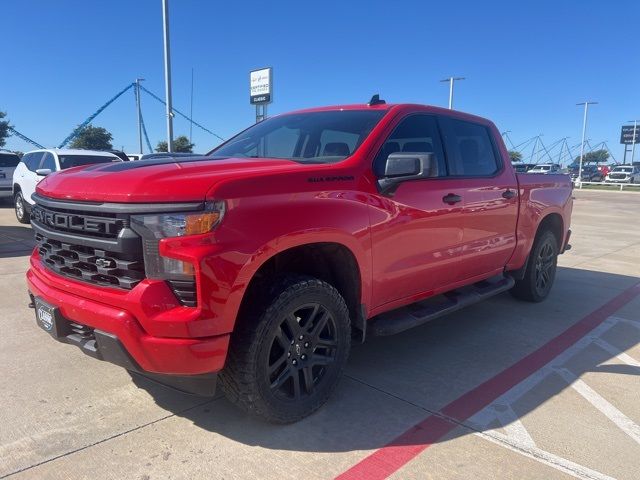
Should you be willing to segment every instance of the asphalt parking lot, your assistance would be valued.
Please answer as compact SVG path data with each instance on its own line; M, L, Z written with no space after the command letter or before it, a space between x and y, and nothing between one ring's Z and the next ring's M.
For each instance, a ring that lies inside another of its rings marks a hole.
M353 350L346 375L329 404L308 419L290 426L273 426L244 416L221 396L210 399L180 394L83 355L76 347L55 342L36 326L33 311L28 309L24 274L32 241L30 227L18 224L8 203L0 211L0 478L140 479L189 478L355 478L440 479L539 478L638 479L640 473L640 193L577 191L573 217L572 250L562 256L554 290L543 304L522 303L505 294L397 336L373 339Z

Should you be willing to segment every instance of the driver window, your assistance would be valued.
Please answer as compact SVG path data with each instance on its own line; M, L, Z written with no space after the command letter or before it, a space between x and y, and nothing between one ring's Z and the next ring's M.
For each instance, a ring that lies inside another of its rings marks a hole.
M433 115L414 114L409 116L401 121L384 143L377 155L374 161L374 173L379 177L383 176L387 159L390 154L399 152L414 153L433 153L435 157L437 177L442 177L447 176L443 150L440 140L437 122Z

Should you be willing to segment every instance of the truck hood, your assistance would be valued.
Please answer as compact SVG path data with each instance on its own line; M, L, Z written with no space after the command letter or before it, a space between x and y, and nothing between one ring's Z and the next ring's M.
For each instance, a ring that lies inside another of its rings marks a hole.
M213 186L225 179L260 175L266 173L299 169L303 165L289 160L260 158L219 158L183 157L168 159L148 160L99 164L73 168L49 175L38 184L36 192L41 195L54 198L81 201L117 202L132 203L157 202L202 201Z

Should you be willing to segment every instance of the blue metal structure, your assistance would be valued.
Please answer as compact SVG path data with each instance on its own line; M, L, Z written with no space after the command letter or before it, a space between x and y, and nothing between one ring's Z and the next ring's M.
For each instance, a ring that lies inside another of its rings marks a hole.
M23 140L37 147L37 148L44 149L45 147L31 139L22 134L16 130L12 126L8 126L8 130L14 135Z
M127 91L134 86L134 83L130 83L122 90L107 102L103 105L93 114L89 117L83 122L68 136L62 141L58 148L63 148L79 134L82 130L85 127L95 118L106 108Z

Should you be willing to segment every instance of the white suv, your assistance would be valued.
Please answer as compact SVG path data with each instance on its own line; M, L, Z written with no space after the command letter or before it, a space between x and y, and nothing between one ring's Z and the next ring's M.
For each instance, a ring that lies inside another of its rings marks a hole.
M25 224L29 223L30 212L33 201L30 196L35 192L36 184L47 175L58 171L77 166L99 163L106 163L116 161L121 161L119 157L109 152L86 150L48 149L46 150L37 150L25 153L20 162L13 173L13 194L15 210L18 221Z
M626 165L617 166L612 169L606 177L605 182L612 183L640 183L640 166Z

